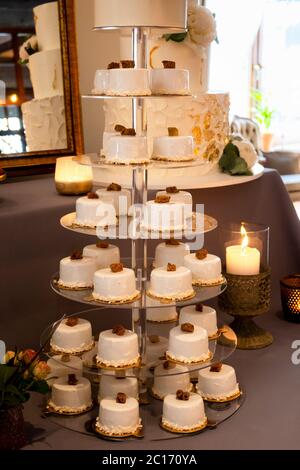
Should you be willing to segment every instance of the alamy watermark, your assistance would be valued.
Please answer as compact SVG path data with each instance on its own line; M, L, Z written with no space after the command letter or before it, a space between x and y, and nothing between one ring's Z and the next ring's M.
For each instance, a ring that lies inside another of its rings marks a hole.
M6 86L4 81L0 80L0 105L5 104L6 100Z
M291 360L294 365L300 365L300 340L294 340L291 346L291 347L294 351L291 356Z

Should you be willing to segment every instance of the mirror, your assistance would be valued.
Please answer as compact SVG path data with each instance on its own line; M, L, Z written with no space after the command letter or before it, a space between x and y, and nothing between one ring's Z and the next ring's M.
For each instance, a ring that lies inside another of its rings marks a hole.
M56 156L81 154L83 145L82 139L75 30L74 25L74 0L47 1L43 0L1 0L0 7L0 167L11 167L50 164L55 162Z

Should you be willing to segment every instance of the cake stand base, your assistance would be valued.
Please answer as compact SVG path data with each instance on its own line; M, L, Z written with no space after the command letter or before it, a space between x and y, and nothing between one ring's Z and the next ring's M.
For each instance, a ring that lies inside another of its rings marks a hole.
M231 329L236 333L237 339L237 349L258 349L266 347L273 343L273 338L272 334L257 325L254 321L252 317L240 316L236 316L234 320L230 325Z

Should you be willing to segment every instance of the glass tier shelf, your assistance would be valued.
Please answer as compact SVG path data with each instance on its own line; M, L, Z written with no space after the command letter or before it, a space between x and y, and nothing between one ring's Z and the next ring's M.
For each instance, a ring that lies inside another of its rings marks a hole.
M91 93L86 95L82 95L80 96L84 99L96 99L100 100L107 99L144 99L156 100L159 99L184 99L182 98L189 99L194 98L197 96L191 94L181 95L170 95L172 94L164 95L132 95L128 96L120 95L113 95L95 94Z

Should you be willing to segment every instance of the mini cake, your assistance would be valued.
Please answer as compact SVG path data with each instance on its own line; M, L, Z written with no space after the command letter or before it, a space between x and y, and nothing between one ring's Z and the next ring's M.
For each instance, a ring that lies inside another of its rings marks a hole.
M107 204L100 200L98 195L94 192L90 192L87 196L84 196L77 199L76 204L76 215L75 224L79 226L88 227L95 227L99 226L103 227L116 225L117 221L115 211L108 210Z
M207 419L205 412L203 400L200 395L193 393L185 392L179 389L176 394L167 395L164 399L163 407L162 426L173 432L193 432L198 431L206 427L207 423Z
M197 326L204 328L207 332L210 339L216 336L218 332L216 312L213 308L199 304L192 306L188 306L181 309L179 319L179 324L186 323L190 323Z
M172 322L177 321L178 317L177 311L175 306L169 306L171 307L163 306L160 308L147 308L146 313L146 315L147 321L155 323L170 322ZM147 299L147 303L152 300L153 299Z
M99 301L109 303L121 303L130 302L138 298L139 292L136 288L136 282L134 270L128 268L124 268L120 262L119 264L111 264L110 268L101 269L95 272L94 277L94 285L93 298Z
M46 378L48 385L52 386L55 380L59 378L64 377L71 373L76 373L77 376L82 376L83 362L81 358L76 356L72 356L68 354L64 354L62 355L56 355L51 358L46 362L50 369L50 372Z
M201 249L195 253L185 256L184 261L184 265L192 272L193 280L193 285L201 285L205 286L214 285L220 285L223 281L221 263L220 258L212 254L208 254L207 250Z
M119 392L126 394L127 397L131 397L139 400L138 384L138 380L136 378L123 376L121 377L109 375L102 375L101 377L98 396L99 403L102 399L110 397L115 399Z
M192 276L190 270L184 267L177 267L169 263L166 267L154 268L151 273L150 286L148 293L151 297L162 299L178 301L193 298L195 293L192 287Z
M101 366L117 368L138 366L140 358L138 344L138 338L137 334L130 330L126 330L123 326L117 326L111 330L102 331L99 336L98 347L97 362L101 364Z
M228 365L219 363L207 368L203 369L199 371L197 389L198 393L207 401L217 401L224 402L236 398L240 395L240 390L238 385L234 368Z
M189 161L195 159L194 148L194 140L192 136L179 136L178 128L168 128L169 134L168 136L162 136L154 137L153 144L153 148L152 159L156 160L167 161Z
M74 374L70 374L66 377L62 377L55 381L52 387L51 398L48 404L53 410L59 413L68 413L77 414L82 413L90 409L92 406L91 385L89 380L83 377L78 377Z
M58 285L64 288L77 290L80 289L91 288L93 285L93 280L94 274L97 268L96 263L94 259L87 257L83 257L82 250L76 250L68 257L64 258L60 261L60 265Z
M147 365L151 367L154 364L158 362L161 358L165 356L166 351L168 348L168 339L162 336L154 335L150 335L147 337L146 344Z
M185 204L186 215L191 217L193 212L193 201L191 193L190 193L186 191L178 190L177 186L173 186L171 187L167 187L165 191L161 191L157 192L156 196L158 197L162 196L164 197L169 196L170 198L170 202L173 203L181 203Z
M50 342L51 347L53 351L65 354L76 354L91 350L94 345L94 340L92 334L92 330L91 323L87 320L74 317L69 317L69 318L61 322L54 332Z
M135 63L131 60L124 61L121 61L122 68L110 68L109 73L108 85L107 87L106 94L110 96L147 96L151 95L150 80L149 72L147 69L139 68L135 68Z
M100 151L100 153L101 157L105 157L107 153L108 149L108 143L111 137L114 137L118 135L118 133L114 132L108 132L106 130L103 134L102 139L102 147Z
M172 61L163 61L163 68L151 70L151 89L153 94L158 95L187 95L190 93L189 74L189 70L180 69L176 69L176 63Z
M127 216L129 209L131 205L131 194L129 190L123 188L119 185L115 183L111 183L106 189L97 190L97 193L100 199L105 202L113 205L115 209L117 216Z
M207 361L211 356L208 345L208 336L205 329L188 323L185 323L171 329L169 336L169 346L166 355L167 359L173 360L177 362L188 364L194 363L199 363Z
M177 266L184 266L184 257L191 252L190 251L188 244L186 244L174 239L170 239L165 242L158 244L155 251L155 258L153 264L154 268L161 267L165 267L169 263L175 264Z
M96 269L101 269L106 268L115 263L120 263L120 251L118 247L103 241L98 240L96 244L92 245L87 245L83 250L83 256L88 257L94 259L96 265Z
M148 154L148 145L146 136L137 136L135 129L126 129L119 135L113 136L107 141L106 161L110 163L128 165L135 164L148 163L150 160Z
M111 398L106 398L100 401L99 415L96 421L96 429L101 433L114 436L124 436L134 434L141 426L141 421L139 415L139 403L135 398L129 397L129 398L123 393L119 393L115 399Z
M101 70L96 70L94 81L94 87L92 91L93 94L100 95L106 94L106 91L108 87L109 81L109 70L103 70L99 69Z
M193 386L190 381L189 372L188 368L184 365L174 364L166 360L164 363L156 367L154 371L154 381L152 389L152 393L156 398L160 399L164 399L165 396L171 394L176 394L177 389L181 389L185 392L190 392Z
M146 203L143 216L142 227L148 230L162 232L183 231L187 226L187 220L189 217L185 210L185 205L182 203L172 203L170 200L170 196L157 196L155 200L151 200Z

